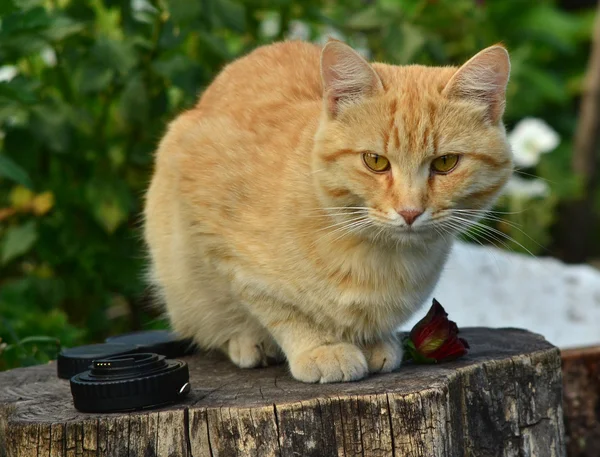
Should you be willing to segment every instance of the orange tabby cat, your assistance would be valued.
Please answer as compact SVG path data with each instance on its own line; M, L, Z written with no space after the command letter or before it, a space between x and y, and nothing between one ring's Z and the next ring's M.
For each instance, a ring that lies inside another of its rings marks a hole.
M401 365L402 351L394 331L422 305L437 281L456 234L489 208L512 172L512 160L502 121L510 64L506 50L499 45L486 48L458 69L370 64L343 42L330 41L322 48L304 42L286 42L263 47L227 66L202 96L198 104L171 123L157 153L155 173L147 195L145 234L152 258L152 279L164 299L172 326L181 336L192 337L203 348L221 348L237 366L246 368L264 365L268 357L284 353L294 378L307 382L356 381L371 372L389 372Z

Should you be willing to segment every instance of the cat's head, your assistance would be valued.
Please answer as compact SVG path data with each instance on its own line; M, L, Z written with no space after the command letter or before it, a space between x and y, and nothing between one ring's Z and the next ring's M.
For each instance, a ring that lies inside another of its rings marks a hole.
M484 49L459 68L452 67L396 66L368 63L350 47L339 41L330 41L324 46L321 57L321 71L323 87L323 114L316 138L313 162L313 173L323 206L351 230L373 234L383 232L403 240L420 240L466 228L467 221L475 221L492 205L512 172L512 158L502 121L510 64L507 51L500 45Z

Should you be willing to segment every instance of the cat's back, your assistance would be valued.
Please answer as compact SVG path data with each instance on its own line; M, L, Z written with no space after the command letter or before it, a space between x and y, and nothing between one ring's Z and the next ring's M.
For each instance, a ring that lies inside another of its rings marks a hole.
M205 91L196 106L177 117L170 125L157 151L155 173L148 193L146 214L164 213L165 226L161 233L176 231L171 226L176 217L173 202L186 202L186 218L191 217L190 208L202 215L198 219L204 233L218 233L220 237L263 225L267 222L275 225L280 215L272 202L285 200L290 195L303 194L301 189L309 187L310 151L322 108L322 86L320 72L320 46L293 40L261 47L226 66ZM147 227L151 229L152 217L148 217Z
M289 105L309 103L320 103L322 91L319 63L321 48L314 44L298 41L286 41L263 46L226 66L200 98L197 107L205 112L214 111L220 114L227 113L238 113L259 108L268 108L272 111L278 111L282 108L289 108Z

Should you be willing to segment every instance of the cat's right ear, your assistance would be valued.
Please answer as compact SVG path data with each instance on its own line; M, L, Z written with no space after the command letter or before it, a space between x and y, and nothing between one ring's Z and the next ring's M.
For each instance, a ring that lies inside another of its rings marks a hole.
M346 106L354 104L383 90L383 86L378 75L365 59L349 46L340 41L330 39L324 47L321 56L321 74L323 86L323 94L325 102L325 107L330 117L335 118Z
M449 97L461 98L487 107L487 117L494 123L499 122L503 116L505 105L506 89L510 72L510 59L507 51L502 45L493 45L481 51L460 67L447 84L442 93Z

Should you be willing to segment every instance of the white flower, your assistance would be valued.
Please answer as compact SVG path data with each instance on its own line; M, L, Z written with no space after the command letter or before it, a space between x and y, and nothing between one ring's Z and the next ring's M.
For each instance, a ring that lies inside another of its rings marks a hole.
M143 23L152 24L156 15L159 11L147 0L131 0L132 14L135 20Z
M261 35L267 38L273 38L279 34L281 27L281 19L279 13L269 13L262 21L260 24L260 31Z
M308 41L310 38L310 27L305 23L301 21L296 20L290 21L289 26L288 32L286 38L289 40L297 40Z
M0 82L8 82L14 78L18 73L18 69L14 66L13 66L7 65L9 66L4 66L0 67Z
M518 123L508 136L508 139L511 145L515 164L520 167L530 167L534 166L539 162L541 154L550 152L556 148L560 141L559 135L546 123L543 120L535 118L525 118Z
M544 197L548 195L550 191L548 184L544 180L536 178L537 179L524 179L518 176L512 176L505 187L504 192L507 194L518 198L529 199L537 197Z
M45 63L50 67L54 67L56 65L57 59L56 54L53 48L49 46L47 47L46 47L40 52L40 56Z
M155 12L157 11L155 7L147 0L131 0L131 7L133 11L138 12Z

